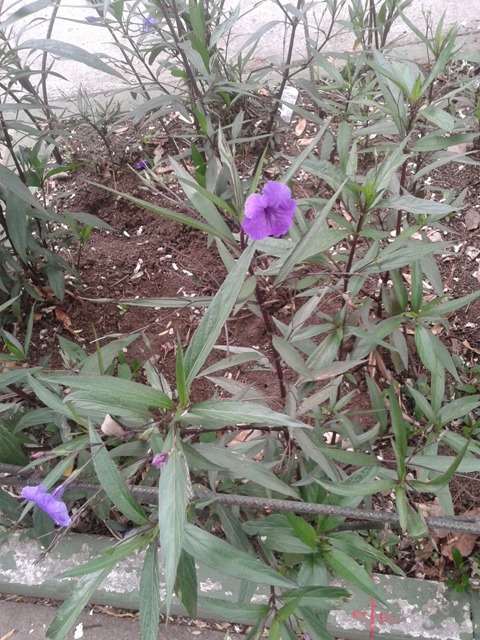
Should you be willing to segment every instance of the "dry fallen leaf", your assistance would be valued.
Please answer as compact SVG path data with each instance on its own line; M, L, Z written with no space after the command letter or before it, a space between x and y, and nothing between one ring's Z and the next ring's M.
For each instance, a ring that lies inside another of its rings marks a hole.
M301 136L303 133L306 127L307 122L305 118L301 118L297 124L294 131L296 136Z
M446 534L447 538L446 542L440 545L442 555L448 558L453 561L452 548L456 547L462 557L467 557L471 554L475 547L478 535L472 533L447 531ZM461 515L466 516L480 516L480 509L474 509L465 512Z
M62 310L60 306L55 306L55 315L57 319L61 324L64 329L73 334L75 334L74 330L71 328L72 322L68 315Z

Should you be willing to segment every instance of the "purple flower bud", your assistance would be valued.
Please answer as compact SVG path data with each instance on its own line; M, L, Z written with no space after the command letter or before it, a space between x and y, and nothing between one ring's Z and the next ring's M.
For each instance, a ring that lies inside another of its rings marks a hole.
M57 525L64 526L70 525L71 519L68 513L65 503L59 499L63 493L64 488L61 486L54 490L51 494L46 492L47 490L45 485L41 484L37 486L27 486L22 489L21 493L21 497L25 498L37 504L39 508L49 515Z
M166 463L169 457L169 453L167 452L162 452L164 453L156 454L153 456L151 464L156 467L159 468L164 464Z
M135 169L140 170L146 168L148 165L148 161L145 159L141 159L135 163Z
M148 16L143 17L142 26L143 32L146 33L151 31L154 30L154 25L158 23L158 18L155 18L151 16L151 14L146 15Z
M87 22L92 24L93 23L101 22L102 20L103 19L99 16L89 16L85 17L85 19Z
M253 194L247 197L245 203L244 216L241 225L246 234L253 240L259 240L271 235L278 236L283 235L288 230L292 223L296 202L291 196L291 192L288 186L280 182L268 181L264 186L261 194Z

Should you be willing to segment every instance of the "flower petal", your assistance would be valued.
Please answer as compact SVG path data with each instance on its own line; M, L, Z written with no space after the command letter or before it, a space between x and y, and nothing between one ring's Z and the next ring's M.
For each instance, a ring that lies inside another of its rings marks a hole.
M53 519L55 523L61 526L67 526L71 523L71 519L68 513L66 505L61 501L56 498L63 493L63 488L60 487L51 494L46 492L46 486L42 484L36 486L28 486L23 488L21 492L22 497L34 502L46 513Z
M263 188L261 195L257 194L252 194L246 199L244 213L244 217L241 223L243 229L251 239L255 240L262 239L270 235L280 236L284 234L289 228L292 222L296 204L295 200L291 198L291 192L288 186L282 183L273 181L268 181Z
M245 202L244 215L248 218L254 218L258 215L262 215L265 208L268 204L267 199L263 195L257 194L252 194L248 196Z
M268 206L275 207L285 202L290 201L296 202L291 198L291 191L289 187L285 184L280 182L274 181L268 181L264 186L262 190L262 194L268 199Z
M266 215L264 210L262 210L253 217L244 217L241 223L241 225L246 234L253 240L260 240L272 234L270 222Z

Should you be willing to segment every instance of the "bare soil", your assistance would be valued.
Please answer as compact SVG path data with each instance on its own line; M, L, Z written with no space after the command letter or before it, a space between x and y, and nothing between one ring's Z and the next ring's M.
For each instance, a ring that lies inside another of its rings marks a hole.
M78 128L67 142L73 157L88 161L61 179L51 180L50 195L68 209L94 214L113 227L112 231L93 230L79 256L76 246L64 254L73 265L78 264L82 285L69 284L63 301L56 300L45 289L43 302L36 305L35 323L30 352L30 364L46 363L52 369L63 366L57 336L62 336L80 345L90 354L95 348L95 341L138 333L142 336L127 349L126 360L155 361L168 381L175 380L175 345L177 338L186 346L201 317L202 309L187 307L182 309L133 307L119 304L121 299L213 296L226 274L214 243L209 246L203 234L145 210L91 183L101 183L129 194L184 213L187 207L176 198L179 192L166 166L164 189L154 193L146 190L132 166L146 154L151 155L162 141L161 132L155 132L147 145L140 143L138 131L127 125L112 137L119 165L115 167L115 180L102 143L85 127ZM434 185L459 191L467 187L467 195L462 210L443 223L437 239L453 241L454 249L438 259L446 292L456 298L479 288L480 241L479 237L480 217L480 173L477 166L452 163L431 176ZM480 352L480 298L450 318L450 330L440 332L447 349L463 358L467 368L478 364ZM253 314L241 313L226 324L223 343L230 345L253 345L268 354L269 343L263 323ZM398 551L409 574L438 578L448 572L448 559L431 561L432 550L429 546L429 553ZM272 407L278 403L278 388L274 375L243 366L232 372L233 379L249 380ZM456 479L452 487L457 513L479 508L478 479L471 476L466 479ZM290 155L296 155L303 149L310 130L302 130L298 118L277 134L277 144ZM289 322L298 302L271 291L265 286L267 300L279 321ZM211 397L215 387L208 379L203 378L195 383L192 400L197 401ZM293 187L296 198L317 193L319 187L300 176ZM241 159L246 174L254 165L256 157L254 148ZM360 392L352 408L364 414ZM273 165L267 168L267 176L274 179L277 168ZM176 152L165 143L164 157ZM331 299L328 303L333 309L340 301ZM433 189L426 196L440 197ZM471 384L477 384L477 376L472 376Z

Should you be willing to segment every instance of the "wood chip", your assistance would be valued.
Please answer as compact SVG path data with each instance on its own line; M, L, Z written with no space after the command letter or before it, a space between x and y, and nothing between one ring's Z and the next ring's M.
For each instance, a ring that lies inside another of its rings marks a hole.
M12 629L9 631L0 638L0 640L7 640L10 638L11 638L15 631L15 629Z

